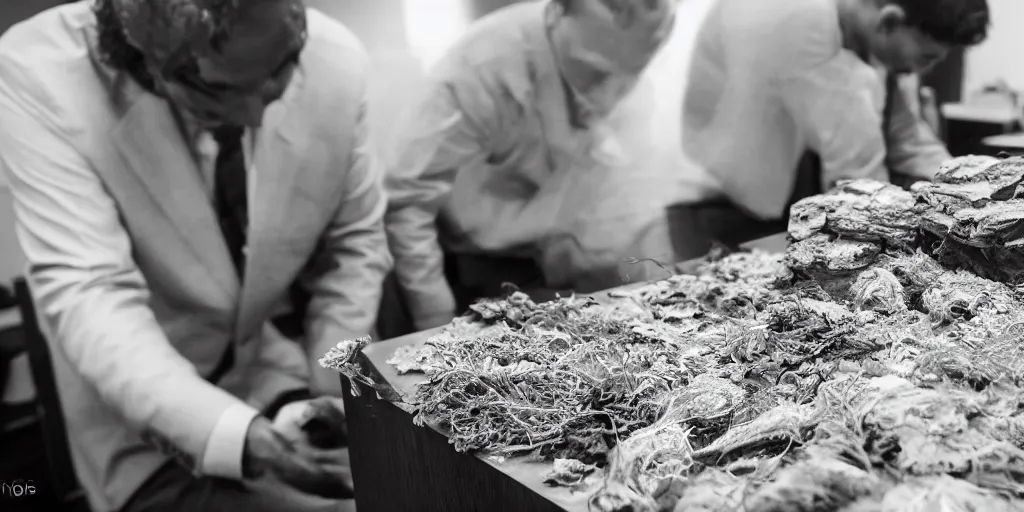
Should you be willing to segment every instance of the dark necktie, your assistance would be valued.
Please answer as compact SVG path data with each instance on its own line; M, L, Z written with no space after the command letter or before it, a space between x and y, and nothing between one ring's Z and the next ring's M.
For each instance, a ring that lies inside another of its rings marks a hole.
M215 179L215 207L221 230L233 261L240 277L244 275L245 263L244 249L246 244L248 220L246 168L242 143L242 136L245 130L241 127L230 126L215 129L212 134L219 146L219 152L216 160Z
M214 195L215 209L223 236L239 276L244 278L246 237L248 224L247 201L247 183L246 168L242 142L244 128L229 126L215 129L212 133L219 147L219 151L216 161L214 184ZM221 359L208 378L212 382L217 383L233 366L235 357L234 342L230 342Z

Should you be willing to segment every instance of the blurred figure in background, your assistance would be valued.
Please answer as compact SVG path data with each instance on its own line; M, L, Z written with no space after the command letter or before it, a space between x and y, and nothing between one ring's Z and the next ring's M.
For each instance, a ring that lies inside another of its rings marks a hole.
M417 330L442 325L477 297L500 295L502 282L510 282L540 298L553 298L553 290L592 291L666 275L656 263L627 261L649 258L669 263L674 259L665 219L665 207L691 192L680 159L655 143L666 129L656 123L673 106L659 103L659 82L650 76L652 59L676 33L676 0L553 0L518 4L500 10L478 21L432 70L421 100L415 103L395 145L384 152L390 203L386 223L398 279ZM447 269L442 247L448 252Z
M697 36L683 113L684 151L717 179L723 196L740 209L720 228L738 233L758 221L784 218L792 201L831 187L837 180L850 178L895 179L929 179L951 155L912 105L917 102L900 83L902 74L921 73L943 59L952 48L976 45L985 39L989 22L987 0L718 0ZM809 150L819 158L803 158Z
M29 280L51 350L76 470L94 511L299 511L352 509L352 484L346 449L309 439L300 427L308 413L342 423L334 397L342 391L337 373L320 368L316 360L339 341L369 334L376 313L382 281L390 263L382 221L386 204L381 181L366 149L364 101L369 62L360 44L343 26L295 0L99 0L56 7L11 28L0 40L0 161L11 182L19 238L29 261ZM302 340L287 340L270 322L296 279L310 295Z

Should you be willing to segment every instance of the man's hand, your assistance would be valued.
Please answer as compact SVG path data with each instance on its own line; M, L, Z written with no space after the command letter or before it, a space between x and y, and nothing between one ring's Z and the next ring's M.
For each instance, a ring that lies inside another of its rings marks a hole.
M414 327L417 332L421 332L449 324L455 317L454 309L450 311L443 311L429 315L424 316L420 318L414 318L413 321Z
M347 443L347 427L344 412L344 403L341 399L330 397L320 397L315 399L295 401L282 407L273 420L273 428L296 446L304 446L311 449L335 449Z
M321 450L295 444L282 434L276 431L267 418L259 417L253 421L248 430L243 461L243 471L246 478L257 479L267 476L272 476L284 483L302 492L332 499L344 499L353 497L351 472L349 465L347 449Z

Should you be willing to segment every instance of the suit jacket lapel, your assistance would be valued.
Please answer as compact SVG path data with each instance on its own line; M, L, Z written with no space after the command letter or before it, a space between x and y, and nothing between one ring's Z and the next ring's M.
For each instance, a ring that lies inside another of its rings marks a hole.
M271 105L264 114L264 122L257 138L254 158L255 192L249 208L250 222L248 237L249 249L237 331L244 334L259 328L254 315L260 315L263 309L270 306L261 302L279 299L265 290L276 282L270 277L281 271L282 262L276 257L282 253L275 245L280 233L286 232L289 219L289 207L295 200L293 190L301 173L300 165L309 142L309 133L303 113L307 109L295 103L305 100L300 90L304 87L303 73L297 72L283 99Z
M220 233L211 202L203 187L200 173L170 109L164 100L148 94L140 94L113 133L115 144L122 158L125 170L137 176L170 221L178 230L184 242L204 265L210 278L219 284L229 297L234 297L238 288L238 281L225 243Z

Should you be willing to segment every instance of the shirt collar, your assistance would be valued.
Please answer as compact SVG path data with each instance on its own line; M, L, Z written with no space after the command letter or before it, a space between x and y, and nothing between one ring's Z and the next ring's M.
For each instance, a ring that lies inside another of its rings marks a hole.
M558 84L562 90L569 121L573 129L580 130L586 129L588 124L585 118L584 111L579 102L579 98L576 92L566 79L558 61L550 31L545 18L546 14L544 9L540 9L540 14L536 19L536 23L531 25L531 29L527 33L527 37L531 40L535 63L539 66L541 73L549 73L557 78Z

